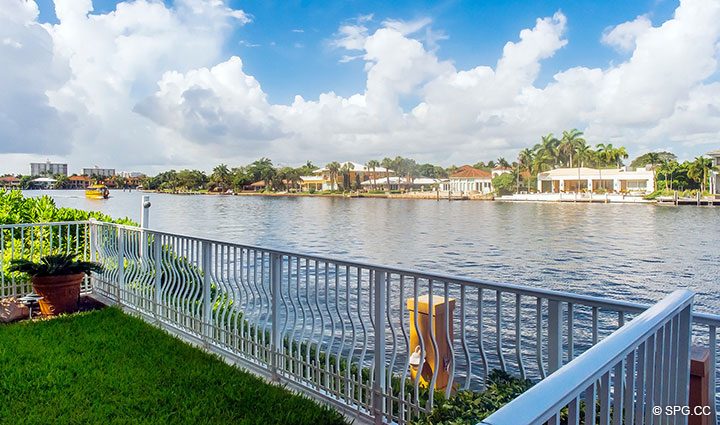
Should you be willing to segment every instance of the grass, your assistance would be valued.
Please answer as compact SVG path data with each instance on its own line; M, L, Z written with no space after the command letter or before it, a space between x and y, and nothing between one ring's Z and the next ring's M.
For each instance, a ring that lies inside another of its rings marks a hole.
M219 424L344 424L344 420L339 413L277 386L271 385L183 342L114 308L62 317L53 320L0 326L0 423L29 424L49 423L60 424L127 424L164 424L168 423Z

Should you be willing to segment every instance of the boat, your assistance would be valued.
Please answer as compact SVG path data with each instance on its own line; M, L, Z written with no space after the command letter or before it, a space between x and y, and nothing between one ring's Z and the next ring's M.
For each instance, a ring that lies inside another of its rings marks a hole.
M108 188L104 185L99 184L95 184L88 187L85 192L86 197L92 199L105 199L109 198L109 192Z

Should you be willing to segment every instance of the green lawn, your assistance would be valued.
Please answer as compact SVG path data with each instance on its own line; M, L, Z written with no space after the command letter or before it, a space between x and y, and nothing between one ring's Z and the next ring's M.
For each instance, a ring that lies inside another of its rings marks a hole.
M346 422L338 413L239 370L148 325L113 308L106 309L40 322L0 325L0 423L28 424L145 423L207 424L212 423L257 424L341 424Z

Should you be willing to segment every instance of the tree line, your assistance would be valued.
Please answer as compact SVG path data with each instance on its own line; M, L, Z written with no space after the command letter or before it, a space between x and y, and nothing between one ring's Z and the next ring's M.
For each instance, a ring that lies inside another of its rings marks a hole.
M536 144L520 151L516 160L511 162L502 157L485 162L481 161L474 164L474 168L489 171L496 167L505 167L509 172L498 177L493 181L493 185L505 192L525 190L532 191L536 186L537 175L542 172L561 167L621 168L629 157L626 148L608 143L598 143L593 146L585 140L584 133L576 129L565 130L557 137L552 133L542 136ZM309 161L299 167L275 166L270 158L263 157L247 165L236 167L220 164L213 168L211 173L193 169L169 170L144 179L142 183L146 189L168 191L201 191L205 190L219 192L248 190L253 183L263 182L263 190L278 191L295 190L300 187L301 176L311 175L320 167ZM707 189L709 178L713 169L711 159L700 156L691 161L678 162L676 156L669 152L648 152L634 159L630 166L636 168L650 165L656 176L656 188L670 190ZM430 163L417 163L414 159L397 156L369 160L364 165L377 185L381 184L384 178L390 187L390 173L377 171L383 169L393 171L393 175L401 177L407 183L419 177L443 179L457 171L457 166L444 167ZM324 166L330 178L331 189L344 191L361 189L359 178L351 179L351 165L334 161ZM58 181L57 186L61 188L67 184L67 176L54 176ZM32 177L21 175L21 186L26 189ZM115 181L116 187L122 187L125 181L121 176L114 176Z

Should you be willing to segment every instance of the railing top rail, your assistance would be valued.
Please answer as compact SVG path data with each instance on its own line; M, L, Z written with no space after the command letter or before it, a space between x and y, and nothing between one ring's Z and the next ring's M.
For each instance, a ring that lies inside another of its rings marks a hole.
M89 224L91 221L84 221L74 221L52 222L43 222L29 223L7 224L0 224L0 230L19 228L51 226L76 225Z
M589 349L556 372L550 375L482 421L480 425L490 425L529 424L543 421L565 406L581 392L595 382L605 373L661 327L681 311L692 304L694 293L688 290L677 290Z
M426 279L479 287L505 292L594 307L609 309L626 313L638 314L647 310L652 305L604 298L596 296L571 293L510 283L503 283L474 278L422 271L391 266L386 266L363 262L344 260L318 255L305 254L284 250L256 246L187 235L164 231L147 229L148 233L163 235L171 237L181 237L200 242L216 243L241 248L261 251L272 254L286 255L315 261L328 262L343 266L357 267L365 269L378 269L386 272ZM720 327L720 315L705 313L694 313L694 322ZM134 231L143 230L139 227L103 222L103 224Z

